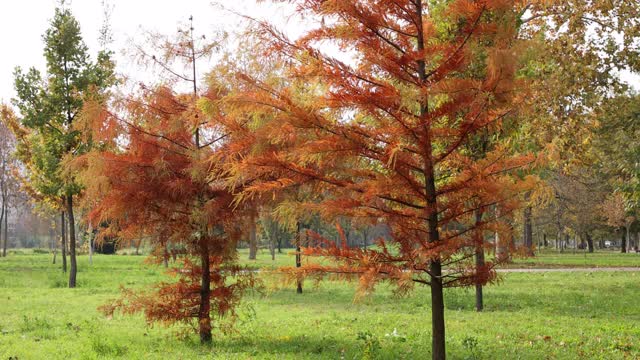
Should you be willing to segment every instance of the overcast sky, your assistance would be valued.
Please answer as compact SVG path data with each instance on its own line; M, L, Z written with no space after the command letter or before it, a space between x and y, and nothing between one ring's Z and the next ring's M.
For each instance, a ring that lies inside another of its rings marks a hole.
M124 56L122 50L129 48L130 39L141 39L144 31L153 31L169 35L175 34L180 23L185 23L191 14L195 17L196 32L206 35L216 29L235 30L242 20L231 13L211 4L212 0L187 0L173 1L151 0L106 0L113 8L110 21L115 41L110 47L116 52L119 72L129 75L137 70L139 74L145 71L131 64L130 56ZM15 94L13 88L13 70L17 65L26 69L33 66L44 71L43 46L42 35L48 27L58 0L4 0L0 5L0 39L2 51L0 55L0 101L8 102ZM99 49L99 31L104 20L102 0L67 0L74 15L80 23L84 39L93 56ZM289 8L267 4L256 5L255 0L217 0L218 3L229 9L258 18L267 19L278 24L281 29L285 29L294 36L300 31L300 25L289 18L290 12ZM626 74L622 77L637 87L640 77Z
M237 29L241 19L218 6L211 6L211 0L188 0L172 1L150 0L108 0L107 3L112 5L111 24L115 42L109 47L117 53L118 70L123 73L132 72L136 67L131 65L130 57L123 55L122 50L129 47L130 39L141 39L144 31L152 31L170 35L175 34L180 24L187 22L190 15L194 16L196 32L203 34L212 33L214 29ZM15 94L13 87L13 70L17 66L27 69L33 66L43 71L45 67L42 36L48 27L58 0L11 0L0 3L0 39L2 51L0 55L0 101L8 102ZM80 24L84 40L90 49L90 54L94 57L99 49L99 30L104 22L102 0L67 0L73 14ZM256 5L255 0L217 0L226 8L258 18L267 18L290 28L298 28L289 18L286 6Z

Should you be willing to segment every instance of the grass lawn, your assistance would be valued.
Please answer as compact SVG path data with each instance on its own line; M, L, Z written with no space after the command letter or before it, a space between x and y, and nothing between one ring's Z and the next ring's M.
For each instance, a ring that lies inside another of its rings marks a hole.
M512 263L505 266L511 268L547 268L570 267L640 267L640 254L636 253L627 253L623 254L618 251L610 251L604 250L591 253L580 250L565 250L564 254L553 250L544 249L537 252L535 257L523 258L515 258ZM272 260L268 250L260 250L257 260L248 260L248 249L240 249L240 258L243 264L255 268L265 268L274 269L283 266L295 266L295 260L292 254L295 249L283 249L281 254L277 254L275 260Z
M66 281L58 266L50 264L50 256L45 254L12 255L0 260L0 359L265 359L386 359L424 359L429 357L430 339L429 289L419 287L407 298L395 298L387 286L381 286L373 296L357 303L353 302L353 284L326 282L315 288L308 283L303 294L298 296L292 288L273 291L265 296L255 294L246 298L235 334L215 337L213 347L200 347L196 335L178 336L182 328L147 327L142 316L105 318L95 308L117 296L119 286L143 287L164 278L162 268L145 264L140 256L95 256L94 265L89 267L86 255L79 258L78 289L65 289ZM448 289L445 295L446 306L448 354L450 359L635 359L640 357L640 273L600 272L596 273L529 273L504 274L501 284L486 288L486 313L473 312L473 291L465 289ZM271 263L268 252L262 252L254 265ZM292 263L293 259L281 255L276 262ZM598 265L606 266L605 255L598 254ZM612 258L616 264L628 258L616 256Z

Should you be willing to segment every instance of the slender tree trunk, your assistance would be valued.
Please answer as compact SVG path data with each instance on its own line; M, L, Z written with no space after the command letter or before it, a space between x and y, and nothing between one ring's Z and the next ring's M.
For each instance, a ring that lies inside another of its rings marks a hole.
M253 217L251 217L249 227L250 225L249 234L249 259L252 260L256 260L257 254L257 250L258 246L257 241L256 219Z
M2 254L3 257L6 257L7 253L8 239L8 224L9 210L8 206L5 206L5 208L4 213L5 211L4 220L4 240Z
M623 226L621 229L621 253L625 253L627 252L627 248L626 227Z
M163 266L166 268L168 268L169 253L168 248L168 242L165 242L164 245L163 262Z
M300 222L297 222L297 226L295 242L296 248L295 263L296 261L296 268L300 268L302 266L301 261L301 226ZM297 284L297 288L296 292L299 294L303 293L302 283L302 279L298 275Z
M62 269L65 274L67 271L67 258L66 253L67 249L66 224L66 216L65 211L61 211L61 238L62 260Z
M629 224L626 228L626 237L627 241L626 242L627 252L630 252L631 250L631 236L630 232L631 224ZM6 228L6 223L5 224L5 230ZM6 217L5 216L5 220L6 222ZM6 243L6 239L5 237L5 241Z
M524 208L523 215L523 242L526 252L528 256L534 256L533 247L533 242L532 219L532 207L528 203L531 195L529 191L525 195L525 202L527 202L527 206Z
M4 221L5 215L5 203L3 200L2 205L0 208L0 242L2 242ZM2 257L6 257L6 250L4 250L5 246L4 245L6 243L6 239L3 243L3 247Z
M545 248L549 246L548 245L547 234L545 233L543 233L543 245Z
M69 288L75 288L76 286L77 267L76 250L75 222L73 208L73 197L74 196L70 195L66 197L67 203L67 213L69 229L69 249L70 261L69 284Z
M92 265L93 265L93 261L94 243L94 234L93 230L91 226L89 226L87 233L90 236L88 237L89 243L89 264Z
M200 251L202 270L200 296L200 303L198 316L200 341L202 344L211 343L212 339L212 330L210 314L211 282L209 249L207 239L201 239L200 247Z
M52 264L56 265L57 251L57 247L58 249L57 242L57 235L55 232L53 226L50 230L50 240L53 253L53 259Z
M485 267L484 239L484 236L482 230L478 228L481 224L483 215L483 210L478 208L475 212L475 225L476 229L474 230L475 234L476 249L475 250L475 259L476 269L481 269ZM478 283L475 285L476 291L476 312L482 312L484 307L483 300L483 285Z
M509 262L510 257L509 256L508 245L506 244L506 240L501 239L498 232L495 232L494 238L495 244L495 258L498 263ZM495 215L496 219L500 218L500 210L496 207L495 211Z

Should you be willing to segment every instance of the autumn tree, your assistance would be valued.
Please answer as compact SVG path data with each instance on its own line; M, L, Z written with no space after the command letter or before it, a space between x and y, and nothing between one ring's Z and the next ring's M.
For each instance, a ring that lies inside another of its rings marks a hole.
M299 204L303 208L321 213L325 218L348 217L374 220L381 219L390 227L391 241L379 240L377 248L359 249L331 244L303 249L305 255L333 257L338 263L333 266L312 265L290 270L295 274L322 276L329 272L359 276L361 292L369 292L380 280L394 283L401 294L408 291L417 283L431 286L433 359L445 359L444 287L483 284L495 279L494 263L488 261L482 268L473 265L478 235L485 231L497 231L507 238L509 230L500 218L486 216L479 224L474 219L475 210L495 205L505 217L517 207L518 194L532 184L510 175L512 171L534 161L531 156L512 155L504 146L497 146L476 162L465 145L479 131L497 132L517 111L525 84L516 78L518 47L515 34L519 11L508 1L458 1L429 3L399 0L395 1L291 1L299 13L318 20L317 26L295 41L268 24L261 24L257 30L272 51L286 60L287 86L246 73L238 74L244 82L240 90L225 99L236 119L254 119L245 127L246 141L256 143L252 156L240 159L234 168L239 179L248 174L260 181L248 186L244 194L273 193L304 183L316 184L318 193L329 194L319 202ZM320 43L344 50L345 58L334 58L321 49Z
M226 147L231 138L220 125L219 114L206 115L199 109L202 96L198 87L196 61L214 48L209 43L199 46L191 28L180 32L177 41L162 41L163 56L150 54L148 58L168 72L192 85L191 92L176 93L169 85L178 88L177 84L170 81L163 85L143 86L137 96L114 98L107 107L104 103L94 103L87 107L85 117L93 137L103 145L101 149L95 149L75 164L83 169L82 178L86 187L90 222L107 225L100 230L99 238L115 237L122 241L146 237L155 249L153 255L159 261L166 260L165 247L168 242L185 248L185 256L180 260L181 265L169 270L178 280L157 284L153 291L143 292L125 290L123 297L103 307L107 314L119 310L125 313L144 312L148 322L195 324L202 343L211 343L214 326L225 331L225 321L213 321L224 316L233 320L236 306L245 290L255 285L254 274L237 265L236 244L246 232L243 226L252 215L250 203L237 206L233 194L221 176L225 173ZM188 75L170 65L187 67Z
M17 67L15 74L15 87L17 94L14 104L20 112L19 125L14 127L18 140L18 157L25 165L25 175L29 187L39 200L57 202L66 214L68 223L70 260L69 287L75 287L77 270L75 221L74 214L74 198L80 194L81 188L74 178L74 174L63 171L63 161L86 152L91 146L91 140L82 136L82 132L76 125L86 99L97 96L113 83L113 65L108 52L103 51L99 53L95 62L90 59L87 48L83 41L79 24L62 1L62 7L57 8L49 28L43 36L45 45L44 52L47 68L45 77L34 67L26 72Z

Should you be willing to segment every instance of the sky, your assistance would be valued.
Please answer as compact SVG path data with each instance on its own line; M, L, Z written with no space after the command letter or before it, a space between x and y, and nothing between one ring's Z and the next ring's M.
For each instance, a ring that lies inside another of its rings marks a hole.
M174 1L152 0L106 0L112 9L110 19L114 40L110 47L116 54L116 61L119 72L129 75L137 70L144 71L133 64L131 56L123 53L124 49L130 48L131 40L141 40L146 30L168 35L174 35L181 24L185 24L193 14L197 34L213 33L215 29L236 29L243 20L229 10L257 18L273 20L289 30L298 28L293 24L287 6L258 4L253 0L218 0L219 5L213 6L211 0L186 0ZM25 69L35 67L44 72L45 68L42 35L49 26L49 22L53 16L59 0L4 0L0 6L0 45L3 50L0 54L0 101L9 102L15 95L13 88L13 71L17 65ZM100 48L99 41L100 29L104 21L103 0L67 0L66 2L80 24L84 40L94 58Z
M300 32L301 24L290 17L290 7L263 3L257 4L255 0L217 0L218 6L212 5L212 0L185 0L175 1L153 0L105 0L112 8L110 21L114 38L110 48L116 52L116 61L119 73L134 77L146 71L133 63L130 55L123 54L123 49L131 49L131 40L141 40L145 31L150 31L170 35L175 34L180 24L184 24L193 14L197 33L206 34L218 29L235 30L244 21L229 10L261 19L268 19L293 36ZM44 71L43 44L42 35L48 27L59 0L4 0L0 6L0 45L3 50L0 54L0 102L9 102L15 95L13 88L13 72L16 65L28 70L32 66ZM80 24L84 39L90 50L90 54L95 55L99 49L99 30L103 24L104 14L102 0L65 0ZM636 75L622 74L623 79L635 85L636 89L640 83L640 77Z

